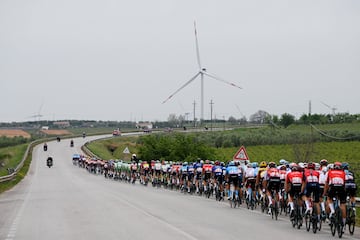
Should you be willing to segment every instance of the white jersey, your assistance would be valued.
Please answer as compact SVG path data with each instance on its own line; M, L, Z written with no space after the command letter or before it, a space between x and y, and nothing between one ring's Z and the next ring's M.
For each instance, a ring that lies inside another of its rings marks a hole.
M162 164L160 163L155 163L154 167L156 171L160 171L162 168Z
M245 179L251 179L256 178L255 169L253 168L247 168L245 171Z

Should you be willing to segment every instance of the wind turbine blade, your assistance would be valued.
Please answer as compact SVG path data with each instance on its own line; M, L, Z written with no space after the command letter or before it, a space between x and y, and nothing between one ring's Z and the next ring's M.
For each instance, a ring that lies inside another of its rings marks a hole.
M162 102L163 104L169 100L171 98L177 93L180 91L189 84L197 78L195 77L198 77L199 76L201 72L199 72L188 81L178 89L165 100Z
M201 66L200 55L198 42L197 33L196 27L196 23L194 20L195 39L196 41L196 48L197 58L198 64L200 71L202 68Z
M214 79L222 82L237 88L241 89L243 88L233 83L227 81L216 76L212 74L207 73L209 72L202 71L202 73Z
M331 106L330 106L325 103L321 101L321 103L330 109L331 109Z

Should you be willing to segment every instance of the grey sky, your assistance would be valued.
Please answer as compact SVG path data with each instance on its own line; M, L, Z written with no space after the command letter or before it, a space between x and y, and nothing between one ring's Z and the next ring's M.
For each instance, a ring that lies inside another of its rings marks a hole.
M209 78L205 78L205 120L210 118L210 101L213 100L213 117L221 118L249 116L259 110L264 110L272 114L290 113L298 117L308 112L308 101L312 100L312 112L323 113L332 112L320 102L337 107L339 112L360 113L360 63L360 1L271 1L155 0L133 0L129 1L113 0L0 0L0 122L23 121L34 120L28 117L37 114L41 106L42 119L133 120L166 120L170 114L182 115L190 113L188 118L193 119L193 102L196 101L196 116L200 118L200 79L196 80L163 105L161 102L198 72L193 23L196 19L201 59L203 65L208 71L243 87L242 91Z

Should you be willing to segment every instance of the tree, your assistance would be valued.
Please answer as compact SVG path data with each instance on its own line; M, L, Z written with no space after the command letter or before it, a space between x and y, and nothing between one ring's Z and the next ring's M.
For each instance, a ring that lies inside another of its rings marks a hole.
M282 113L279 123L286 128L290 125L294 123L295 121L295 117L293 115L286 113L284 113L283 115Z
M262 124L265 123L266 118L269 116L269 113L265 112L267 111L260 110L259 111L250 116L250 122Z

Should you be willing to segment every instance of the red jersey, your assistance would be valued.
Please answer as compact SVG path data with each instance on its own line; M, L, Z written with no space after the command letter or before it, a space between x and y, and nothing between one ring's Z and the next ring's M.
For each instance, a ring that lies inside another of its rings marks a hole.
M318 171L311 169L305 169L304 174L304 181L308 183L319 183L319 175L320 175Z
M301 186L303 181L303 174L301 172L297 171L292 171L294 172L289 172L286 177L286 180L287 182L292 184L292 186Z
M213 168L212 164L204 164L203 167L203 171L206 173L212 173L212 166Z
M280 179L280 173L278 169L276 168L269 168L267 171L266 176L266 180L273 179Z
M345 184L345 172L342 170L332 169L334 170L329 170L328 174L327 181L329 184L329 185L336 186L344 186Z

